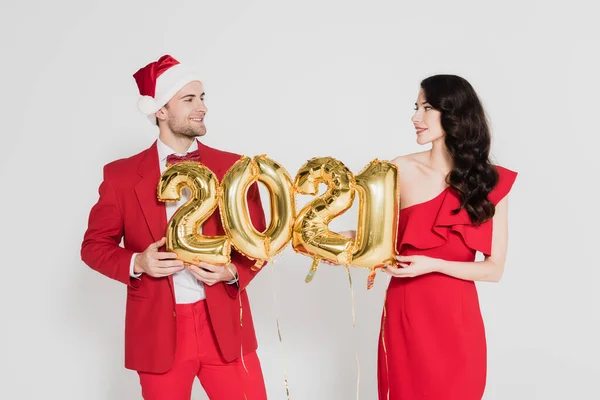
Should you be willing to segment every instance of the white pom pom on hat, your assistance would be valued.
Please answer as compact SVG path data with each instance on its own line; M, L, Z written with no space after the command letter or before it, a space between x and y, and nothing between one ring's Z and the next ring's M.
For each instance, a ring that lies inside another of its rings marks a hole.
M146 115L150 115L156 113L160 107L157 107L156 103L153 97L149 96L141 96L138 101L137 106L139 111L144 114Z

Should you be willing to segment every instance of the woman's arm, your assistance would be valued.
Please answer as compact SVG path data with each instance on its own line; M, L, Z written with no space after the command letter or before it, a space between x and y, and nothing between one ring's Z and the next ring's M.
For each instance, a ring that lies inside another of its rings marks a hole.
M464 262L450 261L423 256L397 256L400 268L387 266L384 270L394 277L401 278L414 277L428 273L437 272L465 280L478 281L498 282L503 275L507 249L508 239L508 200L505 198L496 205L496 210L493 218L492 245L491 255L486 257L484 261L472 262Z

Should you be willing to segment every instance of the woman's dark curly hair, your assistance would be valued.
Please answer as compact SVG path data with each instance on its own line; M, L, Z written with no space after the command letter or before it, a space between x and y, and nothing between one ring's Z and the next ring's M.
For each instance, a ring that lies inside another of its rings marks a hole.
M476 93L470 83L458 76L452 75L436 75L424 79L421 84L427 102L435 109L441 112L441 124L445 134L445 142L447 149L453 160L453 166L446 178L447 183L458 193L462 205L453 212L458 213L462 208L466 209L474 225L478 225L492 218L495 212L495 206L486 198L498 181L498 173L495 167L489 162L489 154L491 141L490 132L484 109Z

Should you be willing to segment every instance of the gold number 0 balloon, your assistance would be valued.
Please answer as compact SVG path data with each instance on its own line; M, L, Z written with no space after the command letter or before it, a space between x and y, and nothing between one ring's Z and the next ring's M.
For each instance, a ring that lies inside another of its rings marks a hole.
M324 259L343 265L349 265L351 261L352 247L352 240L329 230L328 225L330 221L350 208L354 199L354 191L355 179L353 175L341 162L330 157L313 158L301 167L296 176L294 183L296 193L317 195L319 183L326 183L327 187L326 193L313 200L300 211L294 225L292 240L293 249L298 253L313 256L313 262L309 273L306 278L306 282L310 282L316 272L319 262Z
M191 195L188 201L175 212L168 224L166 239L166 250L175 252L180 260L192 264L197 264L201 261L217 265L227 265L230 261L230 240L225 236L205 236L200 233L201 226L217 207L218 180L208 168L196 162L187 161L176 164L165 171L160 179L158 187L158 200L163 201L178 201L182 190L185 186L190 189Z
M253 269L259 269L263 264L284 249L291 239L293 224L295 216L295 204L291 179L286 170L279 164L263 156L257 156L252 159L244 156L234 164L226 174L222 182L223 192L220 207L224 229L234 245L241 253L250 258L258 260ZM253 227L250 217L246 197L248 188L256 181L260 181L267 187L270 197L270 224L265 232L259 232Z
M359 196L359 206L358 227L355 242L355 248L352 258L352 266L367 268L371 271L367 281L367 290L373 286L376 269L386 265L395 265L397 226L399 214L398 203L397 168L393 163L376 160L370 162L356 177L356 186Z

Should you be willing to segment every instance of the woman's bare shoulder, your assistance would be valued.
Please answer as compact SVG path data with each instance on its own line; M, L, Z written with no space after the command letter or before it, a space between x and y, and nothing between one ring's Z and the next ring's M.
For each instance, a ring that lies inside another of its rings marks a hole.
M414 175L420 172L425 164L424 163L426 159L428 152L418 152L420 153L415 153L399 156L393 159L392 163L396 165L400 174L404 175L408 174L409 176Z

